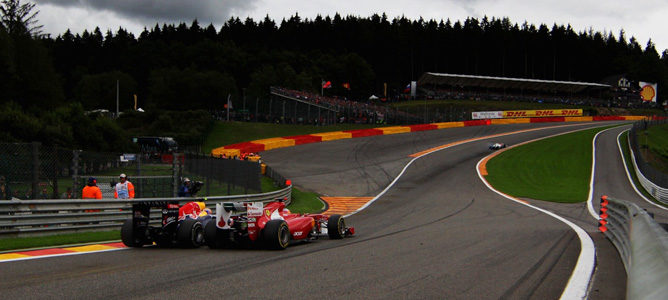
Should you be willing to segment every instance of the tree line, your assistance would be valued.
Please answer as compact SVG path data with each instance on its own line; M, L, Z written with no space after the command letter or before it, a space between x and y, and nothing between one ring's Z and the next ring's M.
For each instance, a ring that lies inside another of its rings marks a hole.
M116 83L119 82L120 110L134 110L134 96L143 110L222 110L229 94L237 104L242 97L265 100L272 85L319 93L322 79L334 83L327 93L363 100L372 94L382 94L387 83L389 96L400 93L409 81L418 79L423 72L433 72L574 81L598 82L609 75L625 74L630 79L668 84L668 50L658 53L650 39L643 48L635 38L628 38L624 32L575 31L570 25L518 24L506 18L469 18L463 21L411 19L400 17L390 19L385 14L363 17L338 15L303 19L297 14L279 22L267 17L261 20L232 18L219 28L209 25L201 26L197 20L189 24L157 24L136 36L122 28L104 33L98 28L78 33L67 31L55 37L43 35L35 25L35 15L28 13L11 21L4 10L0 30L0 95L4 110L38 116L47 113L56 114L58 108L67 107L71 110L116 109ZM13 3L19 0L1 0L0 6ZM348 83L351 89L343 88L342 83Z

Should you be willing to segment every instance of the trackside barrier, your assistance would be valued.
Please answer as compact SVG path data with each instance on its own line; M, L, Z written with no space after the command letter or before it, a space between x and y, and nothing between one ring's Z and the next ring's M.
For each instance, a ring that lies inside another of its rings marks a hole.
M286 205L290 203L292 186L288 185L280 190L266 193L258 194L207 197L171 198L148 198L128 200L109 199L73 200L54 199L50 200L22 200L0 201L0 238L35 236L86 231L119 229L123 222L131 216L132 204L145 202L162 201L177 201L181 204L193 201L204 201L215 214L215 202L267 202L277 199L286 199ZM161 209L153 209L151 213L151 222L160 222L161 216Z
M627 299L664 299L668 293L668 233L658 224L652 218L646 211L633 203L604 196L601 199L601 214L599 222L599 229L613 244L617 248L627 273Z

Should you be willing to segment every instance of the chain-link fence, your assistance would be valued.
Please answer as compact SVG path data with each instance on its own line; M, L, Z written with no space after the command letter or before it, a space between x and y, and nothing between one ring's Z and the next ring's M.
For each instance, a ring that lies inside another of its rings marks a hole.
M256 162L247 161L232 159L227 159L217 158L201 154L185 154L183 161L184 167L181 173L181 177L191 176L190 180L198 180L204 182L203 190L207 195L238 194L258 193L262 191L261 182L261 165Z
M126 174L135 187L135 198L175 197L183 176L204 182L202 195L230 195L250 193L258 193L262 191L260 180L261 170L259 163L244 161L220 159L202 155L177 155L176 161L171 153L155 157L133 154L104 153L65 149L55 146L45 146L38 143L0 143L0 196L2 200L9 200L13 198L24 200L35 199L81 199L81 192L89 177L96 177L105 198L113 198L113 186L118 180L121 173Z
M645 177L655 184L661 187L668 188L668 174L658 170L648 162L647 158L649 155L649 150L647 147L647 134L646 129L652 126L668 124L668 120L664 119L665 120L647 120L635 122L629 133L629 140L635 156L635 159L640 170ZM642 147L640 144L642 139L645 139Z
M0 143L0 197L5 200L14 198L21 199L46 199L59 198L61 192L64 192L68 183L61 180L71 175L72 151L53 146L43 146L38 143Z

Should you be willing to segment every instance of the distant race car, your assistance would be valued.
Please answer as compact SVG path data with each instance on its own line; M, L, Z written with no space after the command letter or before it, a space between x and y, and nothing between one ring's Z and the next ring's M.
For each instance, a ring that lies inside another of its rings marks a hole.
M506 148L506 144L504 143L494 143L489 145L489 150L497 150L501 149Z
M286 209L283 201L278 200L265 204L258 202L228 202L216 204L216 218L204 226L205 243L211 248L223 248L237 244L257 244L267 248L280 250L284 249L293 241L300 241L313 240L325 235L332 239L340 239L354 235L354 228L346 226L344 218L340 215L306 214L295 214Z
M189 248L196 248L200 246L204 243L203 227L213 218L203 202L190 202L180 207L178 201L140 201L133 204L133 213L132 218L126 220L121 229L121 237L124 244L129 247L141 247L145 245L150 245L154 243L161 247L168 247L177 246ZM153 226L149 225L151 208L158 208L162 210L161 226Z

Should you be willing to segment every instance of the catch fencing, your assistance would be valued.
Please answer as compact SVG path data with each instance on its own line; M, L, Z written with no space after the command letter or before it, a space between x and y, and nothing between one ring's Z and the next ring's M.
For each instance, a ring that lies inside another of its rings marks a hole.
M257 162L247 161L235 159L223 159L201 154L187 154L183 160L184 168L180 173L181 177L188 176L196 176L190 180L196 179L205 182L203 188L208 196L213 192L212 188L215 186L214 182L219 182L218 186L227 194L233 194L233 191L240 190L243 194L256 193L261 193L261 164ZM218 195L221 193L213 193Z
M627 290L626 299L664 299L668 292L668 242L668 232L653 220L652 216L646 211L633 203L604 196L601 199L601 205L599 225L599 230L611 241L618 251L627 272Z
M126 173L129 180L135 185L136 198L155 197L175 197L183 177L204 182L203 191L206 195L225 195L261 193L261 170L259 164L245 161L220 159L203 155L191 154L181 155L165 154L161 155L106 153L65 149L61 147L42 145L38 143L0 143L0 200L71 199L81 198L81 191L89 177L95 177L105 197L113 198L112 186L118 181L118 176L122 173Z
M635 122L628 135L629 147L631 151L631 158L639 181L643 188L659 201L668 204L668 174L665 173L658 170L649 163L642 154L641 151L648 151L647 147L639 147L639 138L647 138L645 134L640 134L644 137L639 137L639 131L655 125L667 124L668 120L652 120L650 121L643 121Z

